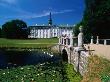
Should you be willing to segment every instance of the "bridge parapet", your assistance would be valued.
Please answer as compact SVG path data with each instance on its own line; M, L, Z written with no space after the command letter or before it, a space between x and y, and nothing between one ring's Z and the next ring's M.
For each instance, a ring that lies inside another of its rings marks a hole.
M85 48L84 49L83 42L83 36L82 27L80 27L80 32L78 36L78 41L77 39L78 43L78 46L76 47L72 44L74 44L74 38L77 38L73 36L75 35L65 34L64 34L60 37L59 38L59 47L61 54L64 49L67 53L68 57L68 63L70 63L74 65L74 69L78 72L81 72L79 73L83 76L87 69L88 59L89 54Z
M101 44L106 45L110 45L110 39L100 39L98 35L96 38L96 41L92 35L91 39L91 43L89 44L97 44L97 45Z
M73 47L74 38L77 38L75 37L74 36L72 33L70 33L66 32L68 33L64 32L59 38L59 45L65 45L63 46Z

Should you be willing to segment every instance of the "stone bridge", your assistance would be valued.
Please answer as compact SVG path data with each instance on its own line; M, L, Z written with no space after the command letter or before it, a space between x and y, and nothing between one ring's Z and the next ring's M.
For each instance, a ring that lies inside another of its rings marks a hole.
M60 38L59 36L59 52L62 54L63 60L68 62L69 63L73 64L74 65L74 69L78 72L81 72L79 73L83 76L87 69L88 60L89 54L87 50L83 47L83 37L82 28L80 28L80 32L78 36L79 37L75 37L71 34L67 33L63 34Z

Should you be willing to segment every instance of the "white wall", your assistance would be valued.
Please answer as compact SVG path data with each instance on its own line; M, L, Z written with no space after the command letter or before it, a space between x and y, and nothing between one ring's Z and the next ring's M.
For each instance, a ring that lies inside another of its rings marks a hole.
M33 28L32 28L30 32L30 38L48 38L57 37L61 36L64 32L66 33L70 33L70 34L74 31L66 29L61 29L57 27L57 28L41 29Z

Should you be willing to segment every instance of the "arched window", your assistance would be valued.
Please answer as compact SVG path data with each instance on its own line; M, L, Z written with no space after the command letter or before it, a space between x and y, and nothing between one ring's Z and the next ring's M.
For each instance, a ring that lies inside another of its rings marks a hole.
M68 39L68 45L70 45L70 39Z
M62 39L62 45L63 43L63 37Z
M64 39L64 45L66 45L66 39Z

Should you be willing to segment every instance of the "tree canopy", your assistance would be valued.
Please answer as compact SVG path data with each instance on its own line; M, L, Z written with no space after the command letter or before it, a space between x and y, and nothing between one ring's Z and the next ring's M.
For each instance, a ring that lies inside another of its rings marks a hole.
M16 19L18 20L13 20L9 21L2 25L2 34L4 38L17 38L15 39L23 38L27 38L28 35L27 30L27 26L25 22L21 20L20 20Z
M79 24L83 26L83 27L85 38L88 38L89 41L91 35L92 36L99 36L99 38L110 38L110 0L85 0L85 9L82 21L79 23Z
M0 38L1 36L1 27L0 29Z
M88 28L89 31L90 29L91 34L95 36L99 36L101 38L110 38L110 26L109 28L110 24L110 0L85 0L86 5L86 9L84 13L84 17L82 23L83 21L83 25L87 28Z

